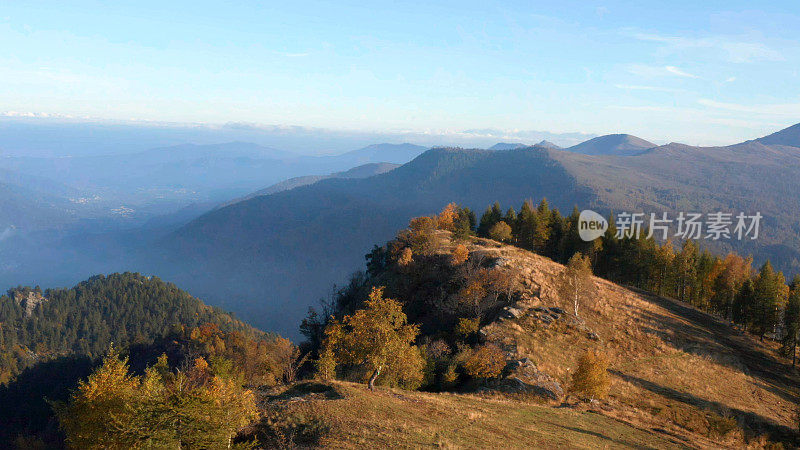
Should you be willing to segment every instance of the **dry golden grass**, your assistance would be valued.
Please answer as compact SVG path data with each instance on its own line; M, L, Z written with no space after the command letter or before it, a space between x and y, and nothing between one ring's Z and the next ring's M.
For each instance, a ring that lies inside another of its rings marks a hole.
M501 398L486 398L469 395L423 393L384 388L378 388L373 393L362 385L343 382L335 382L328 385L337 391L335 396L300 396L292 400L272 400L284 403L284 414L299 414L323 423L326 431L315 445L331 448L590 448L681 448L688 444L675 437L637 428L623 421L583 409L555 408Z
M798 380L797 373L776 355L774 343L763 344L739 333L732 327L716 318L678 302L628 289L595 277L596 294L581 305L581 317L584 327L572 320L560 320L547 327L530 316L494 323L488 327L491 338L516 349L518 357L529 357L545 372L556 378L566 387L580 355L588 348L601 349L610 358L612 375L611 398L603 414L624 418L642 426L662 428L704 442L709 446L744 445L746 439L768 432L773 439L793 439ZM543 257L509 246L484 245L483 240L474 240L468 247L469 251L506 259L504 267L520 272L525 289L519 306L558 306L570 312L570 305L560 300L555 291L556 278L563 266ZM745 432L732 430L723 433L734 420ZM589 339L587 330L596 333L599 340Z

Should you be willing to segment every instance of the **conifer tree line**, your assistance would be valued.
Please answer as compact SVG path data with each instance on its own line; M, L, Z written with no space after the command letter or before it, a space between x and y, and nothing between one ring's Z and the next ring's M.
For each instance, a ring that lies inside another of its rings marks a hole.
M19 287L9 290L8 294L0 297L0 384L7 382L24 369L42 360L67 355L80 355L95 358L103 356L112 342L119 344L147 344L167 334L177 332L182 327L194 327L208 323L215 323L225 331L236 331L252 336L263 334L216 308L206 305L171 283L167 283L156 277L148 277L134 272L95 276L69 289L47 289ZM29 310L17 299L27 297L30 292L42 298L36 307Z
M475 216L469 209L462 209L462 213L471 218L462 222L463 233L473 232L479 236L509 243L565 264L576 252L588 256L595 275L609 280L680 300L729 320L761 338L768 335L781 340L783 354L792 355L797 344L800 327L800 274L787 286L784 274L775 270L769 261L754 271L752 257L743 257L733 252L721 257L703 249L694 240L687 240L678 248L669 240L660 244L645 231L641 237L618 237L613 214L609 217L607 231L600 238L590 242L583 241L578 234L579 212L577 207L566 217L550 206L545 198L535 207L530 200L524 202L518 213L511 207L504 212L497 202L487 208L474 228Z

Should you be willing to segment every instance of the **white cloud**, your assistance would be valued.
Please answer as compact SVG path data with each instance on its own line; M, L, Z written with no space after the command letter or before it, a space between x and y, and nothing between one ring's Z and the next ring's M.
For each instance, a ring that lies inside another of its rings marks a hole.
M666 66L655 66L640 64L633 64L628 67L629 72L635 75L647 77L677 76L687 78L700 78L675 66L668 65Z
M724 82L726 83L730 83L736 81L736 77L731 77L727 78Z
M740 63L750 63L762 61L785 61L784 57L779 51L769 47L763 43L740 39L729 36L714 36L699 38L672 36L666 36L654 34L638 33L633 37L643 41L657 42L663 44L666 49L672 51L678 51L690 49L708 49L720 52L729 62Z
M686 72L674 66L665 66L665 69L669 72L678 76L692 78L698 78L697 76Z

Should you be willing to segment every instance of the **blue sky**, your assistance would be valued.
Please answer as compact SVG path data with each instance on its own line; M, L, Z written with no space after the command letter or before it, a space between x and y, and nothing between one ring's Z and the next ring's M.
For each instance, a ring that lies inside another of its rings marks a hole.
M498 129L510 136L520 130L596 133L628 132L657 142L678 141L694 144L730 143L762 135L800 121L800 5L796 1L748 2L735 1L473 2L191 2L141 0L136 2L36 1L0 3L0 114L64 116L95 119L217 124L239 122L351 130L459 133L468 130Z

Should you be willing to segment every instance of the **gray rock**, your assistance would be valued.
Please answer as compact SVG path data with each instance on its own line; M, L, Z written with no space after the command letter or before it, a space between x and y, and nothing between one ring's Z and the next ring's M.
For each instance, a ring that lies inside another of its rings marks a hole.
M517 308L511 307L506 307L505 310L508 315L512 318L518 318L522 316L524 314L523 311Z
M527 394L532 394L552 401L559 402L564 398L564 393L563 389L557 381L547 374L539 370L534 363L527 358L513 361L508 365L509 374L505 377L499 380L494 381L490 387L495 390L508 393Z
M497 258L490 263L490 267L494 268L501 267L505 266L509 264L509 262L507 259L503 258L499 257L501 258Z
M24 293L21 291L15 291L12 295L13 300L19 305L24 308L26 317L30 316L38 305L46 301L47 299L37 292L31 291Z

